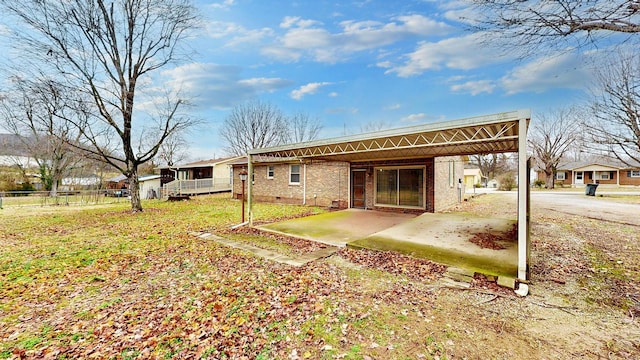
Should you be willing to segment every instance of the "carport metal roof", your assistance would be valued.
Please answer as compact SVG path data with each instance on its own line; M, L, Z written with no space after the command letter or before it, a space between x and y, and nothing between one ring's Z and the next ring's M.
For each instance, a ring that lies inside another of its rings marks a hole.
M248 154L249 179L253 175L253 163L264 163L296 160L315 159L357 162L362 161L386 160L446 156L514 152L518 152L518 179L528 179L528 171L526 151L526 136L531 110L525 109L437 123L427 124L336 138L250 150ZM518 181L518 278L527 280L529 260L528 181ZM249 223L253 220L252 205L252 182L248 181ZM528 289L526 284L521 284L520 292L526 294Z
M530 112L526 110L515 111L444 122L420 125L329 139L251 150L249 154L254 162L270 162L297 159L319 159L356 162L361 161L402 159L441 156L518 152L519 119L530 119Z

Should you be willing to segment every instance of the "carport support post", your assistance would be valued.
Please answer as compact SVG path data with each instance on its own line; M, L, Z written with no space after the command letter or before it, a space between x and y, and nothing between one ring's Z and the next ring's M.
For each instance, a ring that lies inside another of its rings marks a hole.
M528 173L526 144L527 130L527 121L530 116L524 116L524 114L520 114L518 122L519 129L518 134L518 275L518 279L527 280L528 270L528 229L529 225L528 220L528 189L529 185L527 179L529 178ZM521 283L521 287L526 287L527 285Z
M253 205L252 197L253 177L253 173L254 169L253 168L252 157L249 153L247 156L248 170L248 175L247 196L248 218L249 226L253 226L253 212L252 203Z

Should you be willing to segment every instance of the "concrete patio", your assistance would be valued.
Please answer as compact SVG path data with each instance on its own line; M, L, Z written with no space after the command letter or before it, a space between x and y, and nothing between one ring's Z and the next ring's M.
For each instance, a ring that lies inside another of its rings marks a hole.
M353 209L339 211L263 225L260 229L333 245L389 251L395 251L418 257L426 258L439 263L492 275L516 277L517 271L517 241L515 237L508 241L498 241L505 249L495 250L481 247L469 241L478 234L504 235L512 230L515 220L511 219L485 218L457 213L425 213L420 215Z

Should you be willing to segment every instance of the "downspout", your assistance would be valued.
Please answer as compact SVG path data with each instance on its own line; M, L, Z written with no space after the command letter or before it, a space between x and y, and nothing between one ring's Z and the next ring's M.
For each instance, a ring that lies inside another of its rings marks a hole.
M306 174L307 167L305 162L303 165L303 198L302 205L306 205L306 183L307 179Z

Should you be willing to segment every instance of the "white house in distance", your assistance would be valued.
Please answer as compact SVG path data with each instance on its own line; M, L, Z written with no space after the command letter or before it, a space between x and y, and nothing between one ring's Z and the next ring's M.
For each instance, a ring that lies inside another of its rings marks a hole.
M214 159L204 160L178 165L160 167L161 183L163 191L163 195L173 194L182 195L191 195L230 191L232 187L232 173L231 164L242 157L229 157Z

